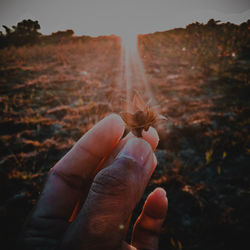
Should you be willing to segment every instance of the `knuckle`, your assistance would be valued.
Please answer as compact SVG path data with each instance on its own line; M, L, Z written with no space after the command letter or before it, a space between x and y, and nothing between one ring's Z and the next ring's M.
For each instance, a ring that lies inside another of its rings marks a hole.
M115 161L115 163L111 166L104 169L99 172L94 179L91 189L93 192L101 194L114 196L119 195L122 193L131 193L133 187L136 179L135 172L133 169L137 163L133 161L130 159L120 159Z
M110 195L114 196L122 192L126 191L129 187L128 183L120 176L115 176L111 173L108 173L108 171L103 171L102 173L98 174L94 180L92 185L91 190L99 194Z

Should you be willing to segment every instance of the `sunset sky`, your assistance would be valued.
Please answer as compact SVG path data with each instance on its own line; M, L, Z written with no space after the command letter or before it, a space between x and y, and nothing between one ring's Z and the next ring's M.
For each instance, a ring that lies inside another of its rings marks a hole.
M238 24L250 19L250 0L69 0L1 0L0 5L0 25L11 26L24 19L29 19L38 20L41 26L41 32L44 34L49 34L58 30L73 29L77 35L89 35L93 36L115 34L119 35L125 32L138 33L147 33L166 30L178 27L185 27L186 25L196 21L205 23L211 18L225 22L229 21Z

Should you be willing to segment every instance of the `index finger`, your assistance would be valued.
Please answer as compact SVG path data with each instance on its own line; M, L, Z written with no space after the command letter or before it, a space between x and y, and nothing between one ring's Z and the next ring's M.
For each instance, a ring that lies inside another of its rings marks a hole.
M35 216L46 217L51 217L55 216L58 218L69 219L80 195L89 184L92 175L101 161L110 154L123 135L124 129L124 124L121 118L117 115L114 114L107 117L98 123L81 138L75 145L52 169L43 192L38 203L37 209L35 211Z

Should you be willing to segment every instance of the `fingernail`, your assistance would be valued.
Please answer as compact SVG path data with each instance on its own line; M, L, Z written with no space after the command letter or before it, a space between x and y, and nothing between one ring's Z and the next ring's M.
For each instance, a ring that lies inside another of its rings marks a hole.
M156 192L160 195L166 197L167 195L167 194L166 190L160 187L158 187L152 192Z
M152 152L151 146L145 140L138 138L132 138L127 141L127 142L116 158L127 157L125 158L130 158L135 161L140 165L144 165L148 159L149 158L149 154L153 153Z
M146 141L150 142L152 149L155 150L159 142L159 136L156 130L152 127L150 127L148 131L143 130L142 132L142 136Z

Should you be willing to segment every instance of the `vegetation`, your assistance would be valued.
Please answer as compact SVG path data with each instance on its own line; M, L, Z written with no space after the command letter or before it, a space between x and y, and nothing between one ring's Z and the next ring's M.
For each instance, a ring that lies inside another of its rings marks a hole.
M40 34L38 31L40 28L38 21L33 21L29 19L30 20L24 20L20 22L15 26L12 26L12 28L6 27L8 26L2 25L5 30L6 34L0 33L0 48L5 47L10 45L21 46L27 44L34 44L38 42Z
M24 20L18 23L17 25L10 28L5 25L2 25L6 32L4 33L0 31L0 49L3 48L13 46L18 47L22 46L41 45L52 43L59 43L68 42L69 40L73 40L74 30L59 31L55 32L50 35L43 35L37 31L41 28L38 21L34 21L29 19L30 20ZM86 40L89 38L86 36L75 38L75 40Z
M139 50L153 94L159 105L160 114L167 116L170 120L159 125L160 143L156 152L158 165L145 192L145 196L157 186L161 186L167 190L169 201L169 211L160 239L160 249L186 249L203 250L244 249L248 239L248 227L250 204L249 198L250 126L250 85L249 81L250 63L250 21L237 25L210 20L207 24L194 23L189 25L184 29L178 29L139 36ZM49 36L39 35L37 24L32 30L40 42L23 45L8 41L0 51L0 216L1 220L0 231L1 242L6 244L12 249L24 220L37 201L48 171L72 146L76 140L99 120L111 112L119 113L122 109L120 97L124 97L124 90L118 82L123 69L120 65L121 45L119 37L114 36L93 38L73 36L72 31L56 32ZM9 40L17 28L12 28L0 36ZM143 201L135 209L135 217L139 214ZM62 41L55 44L56 39ZM60 36L68 38L61 40Z

